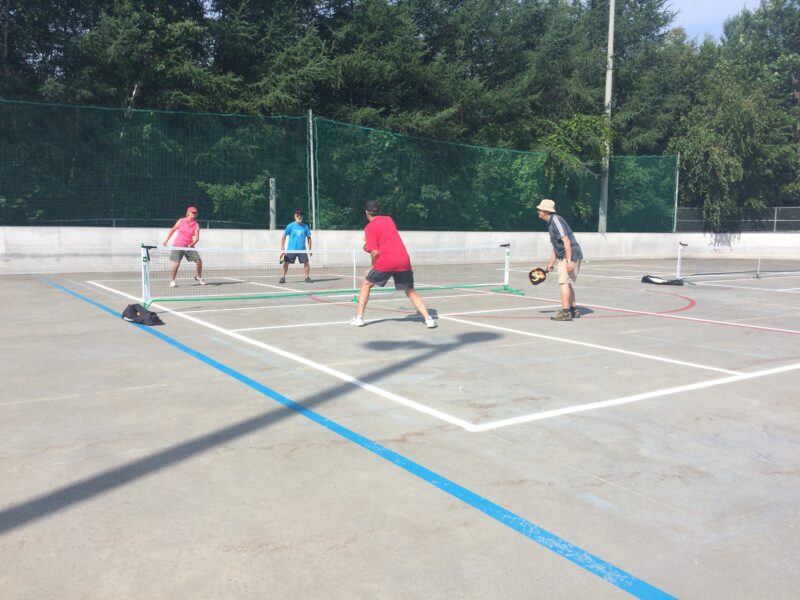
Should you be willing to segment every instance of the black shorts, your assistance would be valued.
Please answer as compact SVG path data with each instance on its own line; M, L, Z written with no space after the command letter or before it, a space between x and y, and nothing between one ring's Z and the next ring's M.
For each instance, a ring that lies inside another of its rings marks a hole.
M304 253L288 253L288 251L285 255L285 262L289 264L293 264L296 260L304 264L309 262L309 257L308 253L302 252Z
M390 278L394 279L395 290L414 290L413 270L394 272L385 272L373 268L367 273L366 280L380 287L384 287Z

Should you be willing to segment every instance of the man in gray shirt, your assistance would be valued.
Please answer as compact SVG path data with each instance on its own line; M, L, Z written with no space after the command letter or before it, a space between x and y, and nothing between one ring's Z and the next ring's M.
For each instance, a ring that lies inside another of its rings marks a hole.
M560 321L570 321L582 315L576 305L575 295L573 285L577 279L583 254L571 228L564 218L556 214L555 201L548 199L543 199L537 207L539 218L548 223L548 230L553 250L546 271L551 272L557 263L562 310L550 319Z

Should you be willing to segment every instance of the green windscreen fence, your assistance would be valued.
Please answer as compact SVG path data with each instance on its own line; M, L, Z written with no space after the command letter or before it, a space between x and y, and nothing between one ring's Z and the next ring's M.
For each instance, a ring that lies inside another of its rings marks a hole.
M607 230L614 232L672 232L674 225L678 160L677 156L615 156L611 158L609 169L609 192Z
M127 111L56 105L0 102L0 225L168 226L184 215L187 205L197 205L202 226L241 228L263 228L269 225L269 179L281 181L283 201L278 219L288 223L294 208L308 206L307 122L305 118L242 116L131 110Z
M172 225L189 204L197 206L202 227L263 228L269 227L270 180L274 180L277 199L277 227L286 226L296 208L308 208L313 217L306 220L320 229L361 229L364 225L363 202L377 198L402 229L452 231L522 231L541 229L534 208L542 198L552 198L575 231L597 231L601 177L576 159L568 161L549 153L478 147L413 137L316 118L309 129L307 117L270 117L95 108L0 101L0 225L64 225L134 227ZM672 231L674 215L676 156L611 157L607 231Z
M401 228L415 230L451 230L462 231L519 230L530 228L536 205L545 191L547 157L546 153L522 152L483 148L440 142L347 125L317 118L315 124L317 147L317 174L320 221L323 228L352 229L363 227L365 199L378 199L384 212L391 215Z

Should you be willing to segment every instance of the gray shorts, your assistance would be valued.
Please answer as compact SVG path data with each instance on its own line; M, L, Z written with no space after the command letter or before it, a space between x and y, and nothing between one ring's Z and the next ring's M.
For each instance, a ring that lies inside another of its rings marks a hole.
M170 260L173 262L179 262L185 257L187 261L192 262L196 262L201 261L199 254L196 250L172 250L170 254Z
M367 273L366 280L380 287L384 287L390 278L394 278L395 289L400 290L414 290L413 270L394 272L385 272L373 268Z
M309 257L308 253L303 252L299 253L293 253L287 252L285 255L285 262L289 264L293 264L296 260L304 264L309 262Z

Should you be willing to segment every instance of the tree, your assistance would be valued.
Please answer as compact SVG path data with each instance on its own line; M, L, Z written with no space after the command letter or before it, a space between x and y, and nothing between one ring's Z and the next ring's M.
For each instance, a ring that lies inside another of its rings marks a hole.
M739 207L761 208L774 203L774 190L769 184L764 186L764 172L774 176L784 161L785 144L781 143L786 133L780 126L781 113L765 86L747 82L740 67L728 61L722 61L706 78L699 105L690 112L684 125L685 133L671 141L671 147L681 154L684 171L681 188L686 204L702 206L705 218L715 225L732 216Z

